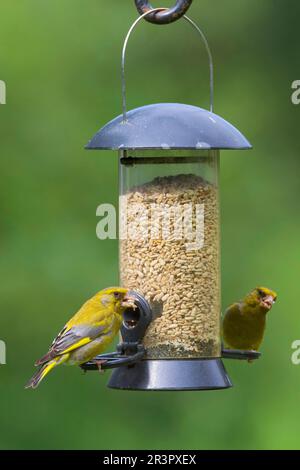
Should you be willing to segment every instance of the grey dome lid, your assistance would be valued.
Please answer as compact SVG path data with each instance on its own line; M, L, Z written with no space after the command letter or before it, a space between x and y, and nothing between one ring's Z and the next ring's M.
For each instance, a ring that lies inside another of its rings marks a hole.
M184 104L170 103L162 103L144 106L127 112L127 121L123 123L123 116L121 115L111 121L98 131L87 145L85 149L111 149L115 150L138 149L251 149L251 145L245 137L231 124L216 114L198 107Z

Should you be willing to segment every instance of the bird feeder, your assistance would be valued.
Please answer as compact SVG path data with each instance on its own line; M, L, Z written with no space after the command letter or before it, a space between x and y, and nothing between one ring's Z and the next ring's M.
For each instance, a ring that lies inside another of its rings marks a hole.
M232 385L222 362L220 303L220 225L219 202L219 160L220 150L230 149L234 150L251 149L250 143L234 126L213 112L213 68L210 50L205 37L197 25L189 18L184 16L185 20L194 27L204 41L209 58L210 72L210 111L186 104L168 103L154 104L127 111L125 79L125 56L128 40L133 30L142 19L157 12L163 13L161 8L142 13L132 26L125 40L122 57L123 101L123 113L103 127L91 140L85 148L93 150L114 150L119 153L120 207L120 284L137 292L147 301L152 313L152 319L142 339L146 354L143 359L133 365L118 367L113 373L109 384L111 388L142 390L198 390L227 388Z

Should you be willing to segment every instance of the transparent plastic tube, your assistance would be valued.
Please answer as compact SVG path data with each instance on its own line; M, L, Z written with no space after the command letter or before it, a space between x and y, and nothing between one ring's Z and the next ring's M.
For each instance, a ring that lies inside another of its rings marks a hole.
M219 231L219 193L218 186L219 152L211 150L183 151L172 151L167 150L124 152L120 152L120 278L122 285L138 291L148 300L153 311L154 319L147 331L144 341L148 357L153 359L172 358L204 358L219 357L221 353L220 330L220 254Z

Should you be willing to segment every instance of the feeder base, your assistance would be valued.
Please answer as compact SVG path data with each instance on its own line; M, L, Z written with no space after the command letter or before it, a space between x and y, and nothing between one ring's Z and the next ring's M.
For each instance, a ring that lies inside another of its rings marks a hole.
M170 360L144 360L131 366L125 366L117 368L112 374L108 386L110 388L126 390L155 391L213 390L230 388L232 385L221 359L192 359Z

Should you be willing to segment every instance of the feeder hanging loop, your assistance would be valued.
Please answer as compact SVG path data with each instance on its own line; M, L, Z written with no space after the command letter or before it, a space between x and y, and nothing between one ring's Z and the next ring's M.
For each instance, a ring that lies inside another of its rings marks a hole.
M132 33L137 26L142 20L143 18L147 18L152 12L157 12L163 9L161 8L151 10L147 11L137 18L131 26L126 36L123 44L122 53L121 67L122 79L122 99L123 119L123 123L127 123L127 109L126 86L125 72L126 54L128 42ZM196 31L202 40L205 46L208 57L209 64L210 80L210 112L213 112L214 98L214 70L212 54L207 39L205 35L196 23L187 16L183 14L183 17ZM163 10L166 11L166 7Z
M156 24L168 24L173 22L181 18L187 11L191 5L193 0L177 0L176 4L172 8L166 9L167 8L158 9L152 13L153 8L148 0L135 0L135 4L140 15L142 15L146 13L150 13L150 14L145 17L146 21Z

